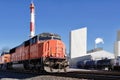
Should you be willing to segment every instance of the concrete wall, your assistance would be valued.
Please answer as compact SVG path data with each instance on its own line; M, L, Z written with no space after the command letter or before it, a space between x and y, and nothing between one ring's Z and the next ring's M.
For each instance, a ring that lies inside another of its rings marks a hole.
M86 27L84 28L79 29L75 30L72 30L70 33L70 57L73 58L79 57L85 55L87 51L87 45L86 47L87 43L87 28Z

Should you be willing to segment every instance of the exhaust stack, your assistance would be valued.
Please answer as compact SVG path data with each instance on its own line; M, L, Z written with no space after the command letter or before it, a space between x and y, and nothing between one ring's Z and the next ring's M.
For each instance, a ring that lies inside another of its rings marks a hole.
M35 36L35 9L34 4L35 3L31 2L30 7L30 38L31 38Z

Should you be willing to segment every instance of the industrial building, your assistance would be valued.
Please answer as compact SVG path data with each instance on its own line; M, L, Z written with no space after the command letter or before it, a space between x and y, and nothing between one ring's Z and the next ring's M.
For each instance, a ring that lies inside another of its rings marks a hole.
M84 28L79 29L75 30L72 30L70 33L70 55L71 59L69 60L70 64L70 67L76 67L78 61L91 60L99 60L107 58L108 59L113 59L114 58L114 54L107 51L101 48L97 48L97 46L95 49L88 51L87 50L87 28L86 27ZM119 43L119 44L115 44L118 45L116 46L120 45L120 44L120 41L116 41L118 42L117 43L119 42ZM117 49L117 51L120 50L120 49Z
M75 58L71 58L70 63L70 67L76 67L77 63L77 62L81 61L83 61L87 60L85 61L90 60L95 60L108 59L114 59L114 54L104 50L100 48L96 48L96 49L90 51L90 53L88 50L88 53L86 55L77 57Z

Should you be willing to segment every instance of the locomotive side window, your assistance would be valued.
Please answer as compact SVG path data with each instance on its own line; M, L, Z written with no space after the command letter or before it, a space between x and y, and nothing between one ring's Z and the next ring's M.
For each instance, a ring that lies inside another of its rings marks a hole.
M14 53L16 50L16 48L14 48L10 50L10 53Z
M37 42L37 36L33 37L31 40L31 44L33 44Z
M24 46L25 44L25 47L29 45L30 45L30 40L26 40L28 41L25 41Z
M61 40L61 37L59 35L50 33L43 33L39 35L39 40L51 40L49 39Z
M55 37L53 37L53 38L53 39L60 40L62 39Z
M53 38L50 37L41 37L40 35L39 40L48 40Z

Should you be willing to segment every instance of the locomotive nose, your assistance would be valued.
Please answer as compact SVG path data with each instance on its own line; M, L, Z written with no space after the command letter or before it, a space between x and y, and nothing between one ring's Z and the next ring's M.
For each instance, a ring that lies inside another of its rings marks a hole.
M63 43L61 41L57 40L56 40L53 45L52 47L53 49L52 55L54 55L54 57L60 58L64 58L65 52L65 47Z
M65 46L62 41L58 40L50 40L46 41L46 43L44 44L45 48L44 46L45 49L44 50L45 54L43 54L47 57L61 58L64 58L65 56Z

